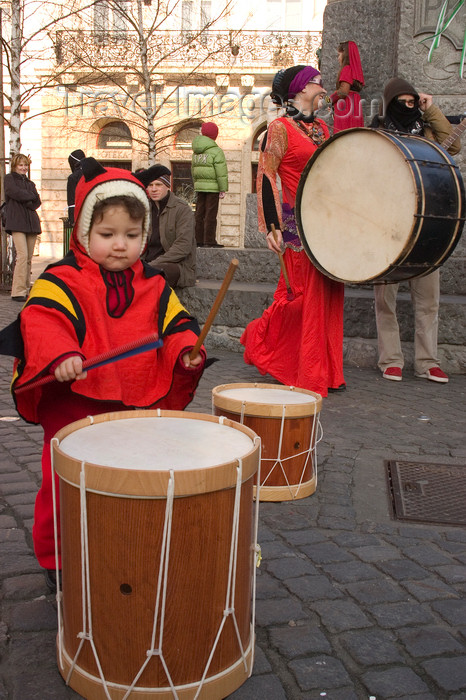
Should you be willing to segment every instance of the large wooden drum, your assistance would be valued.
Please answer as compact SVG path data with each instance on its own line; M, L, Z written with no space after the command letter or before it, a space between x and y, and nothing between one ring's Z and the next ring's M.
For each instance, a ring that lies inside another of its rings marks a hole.
M451 156L439 145L421 137L363 128L356 128L337 133L317 150L304 169L298 187L295 210L300 236L304 249L315 266L331 279L349 283L380 282L396 282L427 274L441 266L452 253L461 236L465 214L465 196L461 173Z
M261 438L261 458L259 500L266 501L284 501L304 498L315 492L317 484L317 470L316 445L321 436L320 414L322 399L320 395L307 390L273 384L253 383L245 384L238 383L221 385L214 388L212 393L213 413L233 419L255 431Z
M257 520L257 508L253 502L253 484L259 465L260 440L250 429L228 420L200 414L164 411L132 411L99 415L73 423L57 433L52 446L54 468L59 477L61 524L63 598L59 602L58 660L60 673L74 690L91 700L165 700L222 699L239 687L251 675L254 645L253 613Z

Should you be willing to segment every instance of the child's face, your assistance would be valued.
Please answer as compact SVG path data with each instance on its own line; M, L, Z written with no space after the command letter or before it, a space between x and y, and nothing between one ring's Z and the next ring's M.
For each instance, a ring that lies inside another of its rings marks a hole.
M143 221L131 219L126 209L120 205L116 205L105 210L101 220L94 222L90 230L89 239L89 255L94 261L105 269L111 271L121 271L130 267L138 260L141 250Z

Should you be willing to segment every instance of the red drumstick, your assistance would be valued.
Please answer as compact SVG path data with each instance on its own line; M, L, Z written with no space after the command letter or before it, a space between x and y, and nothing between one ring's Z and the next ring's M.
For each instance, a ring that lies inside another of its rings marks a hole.
M118 361L162 346L163 342L159 337L157 333L153 334L100 354L83 362L83 370L90 370L109 363ZM50 374L22 386L15 390L16 394L47 384L55 380L55 374Z

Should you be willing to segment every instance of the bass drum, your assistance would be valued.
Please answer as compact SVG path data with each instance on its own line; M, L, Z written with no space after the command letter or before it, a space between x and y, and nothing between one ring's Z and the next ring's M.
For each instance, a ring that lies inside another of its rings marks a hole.
M365 128L356 128L340 132L323 144L310 159L300 178L296 201L296 217L303 247L314 265L331 279L349 283L396 282L427 274L441 266L451 254L460 238L464 222L465 196L461 173L451 157L441 146L422 137L394 134L384 131Z

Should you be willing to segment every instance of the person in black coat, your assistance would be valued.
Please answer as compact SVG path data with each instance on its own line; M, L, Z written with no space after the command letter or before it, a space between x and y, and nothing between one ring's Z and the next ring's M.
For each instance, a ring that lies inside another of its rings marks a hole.
M67 194L68 218L70 225L74 224L75 193L78 182L82 175L81 161L86 157L84 151L78 149L70 153L68 160L71 169L71 173L68 177L67 182Z
M28 172L31 162L29 158L22 154L17 154L12 157L11 164L11 172L6 175L4 180L5 202L5 222L4 227L7 233L11 234L16 252L16 259L12 284L11 296L14 301L26 301L31 282L31 264L36 238L41 232L40 221L36 209L42 204L34 183L28 177Z

